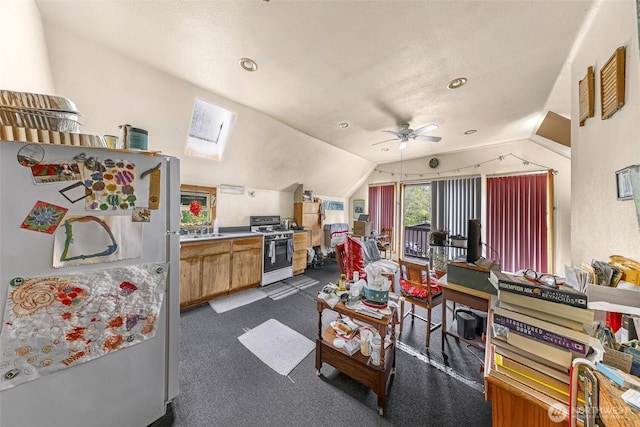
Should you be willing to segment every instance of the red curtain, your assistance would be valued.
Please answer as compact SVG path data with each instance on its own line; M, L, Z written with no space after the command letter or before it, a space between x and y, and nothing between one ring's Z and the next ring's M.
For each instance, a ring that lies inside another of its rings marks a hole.
M381 232L382 228L394 228L395 198L395 184L387 184L389 185L371 186L369 188L369 212L371 225L371 229Z
M525 175L493 177L487 179L487 257L499 260L502 270L514 272L521 269L532 269L538 272L549 272L547 215L549 211L548 200L548 173L538 173Z

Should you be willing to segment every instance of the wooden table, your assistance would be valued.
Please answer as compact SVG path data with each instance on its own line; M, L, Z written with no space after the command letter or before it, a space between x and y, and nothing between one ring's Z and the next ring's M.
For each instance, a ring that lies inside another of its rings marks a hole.
M490 305L492 295L488 293L465 286L448 282L442 285L443 291L443 299L442 303L443 307L442 320L442 343L441 350L445 361L449 358L445 352L445 343L447 335L455 336L456 340L461 340L478 348L485 348L484 337L477 337L472 340L465 339L457 333L457 328L454 318L454 325L447 331L447 301L451 301L484 312L488 312Z
M370 388L378 395L378 411L382 416L386 402L386 388L389 377L395 372L396 361L395 356L395 308L391 308L391 314L380 319L371 317L348 308L340 301L333 309L323 299L317 298L317 310L319 314L318 329L318 337L316 341L316 367L317 375L321 374L322 363L327 363L346 375ZM333 346L333 340L336 336L331 326L323 330L322 319L322 314L325 309L331 310L354 320L363 322L375 327L380 335L382 343L381 347L380 366L370 364L369 357L362 355L359 351L351 356L343 350ZM384 344L388 326L391 326L391 343L386 350Z

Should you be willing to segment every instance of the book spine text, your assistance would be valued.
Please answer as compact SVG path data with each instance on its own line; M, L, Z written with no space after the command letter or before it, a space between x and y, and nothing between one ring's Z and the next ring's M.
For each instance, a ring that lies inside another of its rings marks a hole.
M587 344L575 340L546 330L537 326L531 325L494 313L493 317L494 323L501 325L518 334L533 338L555 346L563 348L582 355L586 355L589 349Z
M513 283L500 280L498 283L498 289L501 291L510 292L536 298L552 302L569 305L580 308L587 308L587 301L586 297L582 295L578 295L558 289L544 288L531 284L531 285L520 283Z

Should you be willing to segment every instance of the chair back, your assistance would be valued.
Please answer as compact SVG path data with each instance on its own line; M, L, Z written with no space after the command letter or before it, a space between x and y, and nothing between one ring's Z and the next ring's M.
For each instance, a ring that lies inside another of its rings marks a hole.
M390 250L393 250L393 228L382 228L380 233L387 236L384 239L385 244L389 245Z
M419 286L423 286L429 288L430 282L429 270L427 265L420 264L404 260L403 258L398 260L400 267L400 277L403 279Z
M336 260L340 270L341 275L342 274L347 274L347 270L345 266L345 245L343 244L339 244L337 245L336 245L334 249L335 249Z

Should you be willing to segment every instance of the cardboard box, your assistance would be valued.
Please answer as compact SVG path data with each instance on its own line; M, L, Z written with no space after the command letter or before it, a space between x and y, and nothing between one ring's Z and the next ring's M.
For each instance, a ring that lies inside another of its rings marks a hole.
M489 270L494 268L500 270L499 265L493 264L487 267L482 267L477 265L464 262L454 261L449 261L447 268L447 282L462 286L464 286L494 295L497 295L497 289L493 286L489 280Z
M353 232L354 236L370 236L371 234L370 222L358 221L354 221Z

